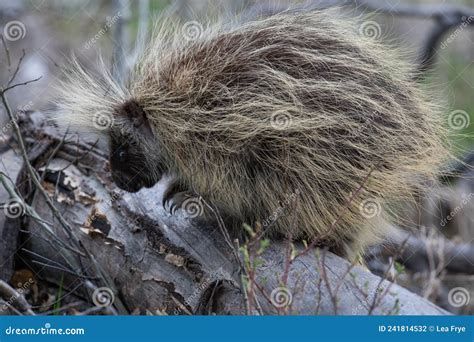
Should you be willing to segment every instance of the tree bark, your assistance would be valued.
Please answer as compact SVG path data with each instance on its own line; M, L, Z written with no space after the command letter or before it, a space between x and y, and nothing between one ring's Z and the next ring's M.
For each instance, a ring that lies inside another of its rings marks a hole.
M296 258L287 270L287 242L273 240L259 257L260 261L255 270L255 297L244 296L241 278L241 261L236 260L236 255L242 258L225 240L221 230L214 222L192 219L179 209L173 216L161 206L162 196L167 184L166 178L150 189L144 189L134 194L124 192L115 187L109 176L106 155L88 142L75 140L56 148L62 137L55 129L37 124L43 120L39 112L22 121L23 133L38 145L46 146L47 153L35 160L35 167L44 178L43 185L53 198L58 209L79 234L80 242L100 266L100 272L113 281L109 290L122 306L117 312L134 312L158 314L244 314L248 313L313 315L318 314L363 315L367 314L438 315L448 314L445 310L397 285L372 274L362 267L352 265L347 261L327 251L315 250ZM39 194L32 193L31 206L45 221L52 223L55 235L53 239L35 220L28 220L23 227L27 232L22 241L22 258L28 260L42 278L58 284L86 298L91 296L90 283L96 281L80 271L93 268L88 259L79 253L61 248L59 241L67 244L69 239ZM281 286L281 278L286 273L288 280L285 287ZM295 244L297 250L305 249L301 244ZM249 310L248 300L255 301ZM49 158L54 149L55 155ZM25 176L20 172L19 179Z

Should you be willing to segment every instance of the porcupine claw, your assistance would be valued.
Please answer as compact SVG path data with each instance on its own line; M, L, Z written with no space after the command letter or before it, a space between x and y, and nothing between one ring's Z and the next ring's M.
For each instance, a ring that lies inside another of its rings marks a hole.
M176 181L172 181L168 187L165 191L163 195L162 205L164 209L172 215L174 215L177 211L177 210L181 208L183 204L187 199L193 196L187 191L183 190L182 186Z
M163 194L162 203L163 208L171 213L171 203L174 195L182 191L181 187L180 187L179 183L174 180L171 180Z
M171 204L169 209L171 214L174 215L177 211L179 209L183 209L183 205L186 200L193 197L189 192L183 191L184 192L179 192L174 194L170 201Z
M194 197L192 194L186 191L180 191L182 192L173 193L170 195L168 195L168 197L164 202L164 208L172 215L176 214L176 213L179 209L183 209L183 205L185 202L187 200Z

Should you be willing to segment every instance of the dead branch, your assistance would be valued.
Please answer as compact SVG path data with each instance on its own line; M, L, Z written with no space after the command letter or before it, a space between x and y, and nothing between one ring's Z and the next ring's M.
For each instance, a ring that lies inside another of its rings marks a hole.
M9 306L12 306L17 309L22 313L29 315L35 315L35 313L31 310L31 306L26 300L21 293L18 292L5 282L0 279L0 298L3 298L6 304L0 305L0 314L6 312Z
M216 223L190 219L181 209L173 216L161 206L161 197L165 189L166 178L159 182L154 188L142 190L136 194L126 193L116 188L107 174L107 159L98 149L83 141L71 141L60 148L51 160L47 152L42 163L49 161L47 168L38 161L36 168L45 173L43 185L54 204L75 231L81 245L86 248L114 284L114 288L87 288L85 279L64 270L67 265L57 248L52 248L50 237L37 221L31 219L23 229L28 230L27 254L22 258L31 260L31 266L41 278L58 284L63 276L66 289L77 288L75 294L81 297L95 299L90 292L105 291L115 301L119 296L128 311L175 314L245 314L246 299L243 295L240 266L235 257L235 249L230 247ZM444 310L398 286L380 278L328 252L322 258L316 249L298 256L288 268L288 255L294 257L306 249L304 245L294 244L288 253L288 243L284 241L274 241L260 250L252 267L255 287L252 314L334 314L334 301L337 301L337 314L367 314L378 293L386 293L372 310L372 314L384 314L396 312L400 314L447 314ZM54 151L64 137L50 128L36 127L31 122L42 122L33 118L21 117L23 134L49 146L48 151ZM30 205L46 222L54 218L41 193L35 192ZM52 227L58 238L67 243L68 237L60 225ZM73 253L73 257L80 260L85 269L89 269L91 261ZM90 151L84 158L76 159L86 151ZM42 116L37 112L31 116ZM286 283L282 287L282 278ZM332 300L328 287L333 295Z
M368 258L369 262L377 258L379 259L397 254L401 250L403 251L396 258L409 269L415 272L421 272L430 269L437 269L442 268L452 273L457 273L474 274L474 245L467 243L455 243L441 236L435 237L443 242L438 244L442 248L436 253L432 253L425 239L418 236L408 234L388 243L374 248ZM401 249L404 241L406 241L405 248Z

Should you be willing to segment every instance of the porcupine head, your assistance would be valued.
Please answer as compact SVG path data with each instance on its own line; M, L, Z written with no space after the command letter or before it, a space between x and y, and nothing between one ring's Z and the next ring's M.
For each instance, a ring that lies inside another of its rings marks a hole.
M181 27L168 21L158 29L131 73L125 87L119 84L102 68L100 75L89 73L77 65L67 72L59 88L57 115L64 121L87 130L94 130L106 137L109 145L111 177L120 188L132 192L152 186L166 173L174 176L171 194L191 191L213 205L229 225L230 231L242 231L242 224L259 225L268 236L315 240L341 254L360 254L365 247L382 239L389 231L391 217L388 202L412 199L426 181L437 177L439 168L448 154L444 142L445 131L439 108L414 81L410 65L403 61L398 52L361 32L360 25L331 11L286 12L236 25L208 25L192 21Z

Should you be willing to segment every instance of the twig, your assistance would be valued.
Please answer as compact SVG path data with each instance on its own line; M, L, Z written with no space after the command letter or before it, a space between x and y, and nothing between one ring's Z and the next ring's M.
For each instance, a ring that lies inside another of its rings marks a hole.
M76 276L80 278L87 279L92 279L92 278L84 276L78 273L68 269L64 267L57 266L46 263L41 262L36 260L32 260L31 262L38 265L43 266L43 270L45 268L49 268L57 270Z
M36 221L53 239L63 247L81 256L85 256L85 254L76 249L66 244L61 240L57 236L51 228L49 223L40 217L32 207L25 203L25 202L16 192L12 185L10 184L11 180L7 182L8 176L0 170L0 181L8 193L10 198L14 200L21 205L27 215Z
M65 230L69 237L75 245L77 249L83 249L78 239L75 235L72 228L69 224L63 217L53 203L46 191L42 186L39 180L38 176L36 172L33 168L29 160L26 150L25 144L19 127L17 122L14 118L10 107L6 97L5 93L8 89L0 91L0 96L2 100L3 104L12 123L13 128L18 141L21 153L28 173L35 186L44 199L53 214L58 220L61 225ZM17 86L15 85L10 87L11 90L13 86Z
M82 312L79 313L79 315L90 315L94 313L98 312L105 309L107 312L107 306L106 308L98 306L94 306L87 309Z
M253 283L255 286L268 302L272 305L274 305L270 297L266 292L262 286L257 283L259 282L255 282Z
M0 296L5 299L7 303L13 304L16 308L28 315L34 316L35 314L31 309L30 305L23 296L23 295L18 292L14 289L8 284L2 280L0 280Z
M9 307L7 308L15 313L13 314L15 314L19 316L24 316L24 314L9 303L4 301L0 299L0 308L4 306Z
M209 209L216 219L219 228L228 246L229 246L236 261L239 266L239 270L238 271L240 275L239 279L241 284L242 291L246 291L245 287L242 280L242 276L247 276L245 266L241 259L239 255L238 249L232 242L228 231L221 216L215 208L205 200L201 196L200 199L205 206ZM248 303L250 299L245 293L244 298L244 302L246 306L246 311L248 312L250 311L250 307ZM256 308L261 314L261 308Z
M7 87L11 85L11 84L14 80L16 77L20 68L22 62L25 56L25 51L23 48L22 52L22 56L20 57L15 70L7 84Z
M69 224L63 217L56 207L47 193L40 183L38 175L29 161L23 137L17 122L14 117L6 96L6 92L18 86L26 85L40 79L41 77L39 78L21 83L15 84L0 90L0 95L2 102L11 121L20 149L26 168L26 170L38 191L42 195L53 214L64 229L70 240L75 246L77 250L81 250L90 261L94 268L94 273L102 279L105 284L112 288L113 283L109 280L107 275L103 272L101 267L81 242L74 232L73 228ZM127 312L125 308L118 299L115 304L117 305L123 313ZM83 266L81 266L83 272L86 276L86 273ZM81 260L78 261L82 265Z
M51 264L55 264L60 267L62 268L66 268L65 266L54 260L48 258L32 251L26 248L22 248L23 251L43 260Z
M375 309L386 295L390 289L393 284L393 282L389 282L388 286L386 287L380 296L378 296L379 294L379 289L381 289L381 286L383 282L387 280L388 274L394 265L396 259L395 255L391 260L389 266L386 270L384 274L380 279L379 283L377 285L373 299L368 311L367 315L371 315ZM408 240L408 236L400 247L400 248L397 252L398 256L402 254L406 244Z
M250 304L248 294L246 289L244 285L244 276L245 278L244 272L239 272L240 274L239 273L240 288L241 286L244 301L245 311L248 314L250 314ZM239 240L237 239L234 240L236 250L240 250Z
M93 291L97 291L97 287L91 282L87 280L84 283L86 287L87 288ZM107 310L110 314L114 315L118 315L118 313L112 305L110 305L103 308L103 309ZM117 298L117 296L114 296L114 303Z
M5 52L7 58L8 72L10 75L11 64L10 53L6 43L5 39L3 35L0 35L1 37L2 42Z
M326 288L329 294L334 310L334 314L337 315L338 311L338 300L336 295L333 291L326 272L325 261L326 250L322 250L322 256L320 260L320 274L321 278L326 286Z
M67 164L62 168L58 171L64 171L69 167L72 165L73 165L82 159L94 149L97 145L99 141L99 139L97 139L92 145L85 150L78 156L73 159Z
M68 128L65 133L64 135L55 148L49 156L48 159L45 164L44 168L47 169L51 161L64 143L69 130L69 128ZM46 171L41 175L40 180L40 182L41 184L44 180L46 176L47 172Z
M2 99L3 101L4 94L8 91L13 89L19 86L25 86L31 83L38 81L43 77L41 75L40 77L27 81L20 83L19 83L0 89L0 93L2 94Z
M235 249L227 229L226 228L221 216L220 215L217 210L204 199L200 196L199 199L211 212L215 217L217 221L219 227L226 243L231 249L236 260L236 261L240 260L238 253Z
M77 285L76 285L70 290L61 295L59 298L56 298L56 302L60 302L64 299L66 298L73 293L83 285L82 281ZM38 311L42 310L40 309L45 307L45 305L39 305L35 306L32 306L32 309L36 309L36 311ZM42 314L47 314L46 312ZM55 309L51 310L54 311L54 310Z
M84 304L84 302L82 301L77 301L70 303L59 308L54 308L54 309L43 312L42 311L42 315L53 315L67 310L78 306ZM64 298L63 296L62 298Z

